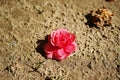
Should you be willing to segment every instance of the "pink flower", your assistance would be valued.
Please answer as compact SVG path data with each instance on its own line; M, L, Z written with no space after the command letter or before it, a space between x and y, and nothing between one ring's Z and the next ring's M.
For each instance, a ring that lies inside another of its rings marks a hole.
M44 49L45 49L45 53L47 57L48 58L52 58L57 60L61 60L66 58L67 57L75 51L77 47L75 46L77 46L75 42L75 35L69 32L65 29L59 29L51 33L48 37L48 43L46 43Z

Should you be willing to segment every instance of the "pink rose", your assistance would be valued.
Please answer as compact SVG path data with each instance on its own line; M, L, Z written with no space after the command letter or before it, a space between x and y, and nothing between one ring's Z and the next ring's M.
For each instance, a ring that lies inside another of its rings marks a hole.
M65 58L71 54L75 51L77 47L75 46L77 46L75 42L75 35L69 32L65 29L59 29L51 33L48 37L48 43L46 43L44 49L45 49L45 53L48 59L49 58L53 58L57 60L61 60Z

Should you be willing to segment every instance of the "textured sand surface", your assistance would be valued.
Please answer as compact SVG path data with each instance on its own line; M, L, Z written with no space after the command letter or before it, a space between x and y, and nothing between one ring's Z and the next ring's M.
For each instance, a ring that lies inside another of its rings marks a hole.
M0 0L0 80L120 80L120 0L118 0L114 2L105 2L105 0ZM74 53L73 55L66 59L59 62L54 60L48 59L47 59L43 56L44 54L42 50L41 52L41 45L42 47L46 36L52 32L52 31L57 29L59 28L65 28L76 35L76 42L78 46L78 48ZM90 28L89 26L85 24L87 20L85 16L86 15L92 10L98 10L96 9L101 8L104 6L114 12L113 22L112 26L101 27L100 29L94 27ZM39 48L38 46L39 43Z

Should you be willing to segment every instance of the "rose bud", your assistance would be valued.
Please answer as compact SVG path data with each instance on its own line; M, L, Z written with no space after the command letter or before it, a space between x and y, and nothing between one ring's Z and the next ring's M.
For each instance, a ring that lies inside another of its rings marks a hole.
M75 35L69 32L65 29L59 29L57 30L52 32L48 37L48 41L45 45L44 48L46 57L48 58L52 58L57 60L61 60L64 59L74 52L76 50L77 46L75 42Z

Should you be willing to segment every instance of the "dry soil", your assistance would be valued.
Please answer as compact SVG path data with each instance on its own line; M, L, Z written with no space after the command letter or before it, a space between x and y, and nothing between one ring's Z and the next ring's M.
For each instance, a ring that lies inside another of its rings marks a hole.
M113 2L107 2L104 0L0 0L0 80L120 80L120 0ZM78 49L73 53L73 55L62 61L58 61L50 59L46 59L43 52L42 48L45 41L45 37L53 31L59 28L64 28L76 35L76 41ZM114 15L111 26L105 26L98 28L94 27L90 27L86 24L87 20L86 15L92 10L96 10L103 7L103 6L113 11Z

